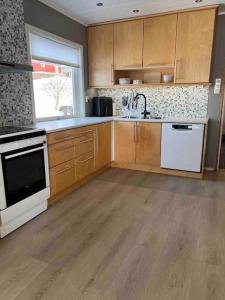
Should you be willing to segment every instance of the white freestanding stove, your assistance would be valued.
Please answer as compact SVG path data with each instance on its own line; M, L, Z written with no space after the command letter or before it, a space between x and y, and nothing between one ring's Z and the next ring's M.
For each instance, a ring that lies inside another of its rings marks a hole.
M18 127L2 127L0 130L0 237L2 238L28 221L47 209L47 200L50 195L49 181L48 160L46 136L46 132L43 130Z

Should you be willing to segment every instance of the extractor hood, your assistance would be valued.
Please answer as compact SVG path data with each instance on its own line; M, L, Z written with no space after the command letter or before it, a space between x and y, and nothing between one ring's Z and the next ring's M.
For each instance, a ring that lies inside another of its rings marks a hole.
M33 71L33 67L30 65L19 64L13 63L2 61L0 59L0 74L5 73L14 73L27 72L31 72Z

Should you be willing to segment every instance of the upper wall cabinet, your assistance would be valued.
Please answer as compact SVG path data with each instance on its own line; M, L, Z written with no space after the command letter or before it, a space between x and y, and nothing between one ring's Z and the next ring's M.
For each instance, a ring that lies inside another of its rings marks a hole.
M166 67L173 67L175 62L176 33L177 25L177 13L172 15L161 16L148 18L144 20L144 40L143 63L143 68Z
M89 76L89 87L100 86L105 86L112 85L113 81L113 24L106 25L98 26L88 28L88 54Z
M143 20L137 20L133 21L128 21L114 24L114 70L123 69L131 69L142 68L142 61L143 39Z
M211 61L213 41L215 15L216 9L207 9L209 10L187 12L178 14L178 19L177 34L176 53L176 62L175 83L200 83L209 82Z

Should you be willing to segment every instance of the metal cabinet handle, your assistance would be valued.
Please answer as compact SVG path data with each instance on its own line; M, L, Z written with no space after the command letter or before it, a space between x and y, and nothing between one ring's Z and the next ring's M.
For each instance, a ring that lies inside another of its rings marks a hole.
M93 139L87 139L89 140L81 141L80 140L79 144L83 144L93 141Z
M86 130L88 131L84 131L80 133L81 135L81 136L85 134L93 133L93 130Z
M116 70L127 70L138 69L142 69L142 65L129 65L127 66L123 66L119 68L116 68Z
M135 122L134 127L134 143L138 142L137 141L137 125Z
M167 64L148 64L143 67L145 68L174 68L174 66Z
M55 150L58 152L68 150L73 148L73 145L70 145L70 146L58 148Z
M66 139L73 138L73 135L59 135L61 136L57 136L53 139L58 140L62 140Z
M67 171L68 171L74 167L70 166L66 168L57 172L56 171L56 175L59 175Z
M94 158L95 157L88 157L90 158L80 161L77 162L79 163L84 163Z
M114 83L114 66L115 65L111 64L111 82Z
M178 80L182 80L182 78L180 78L180 71L181 59L177 59L176 61L175 68L175 81Z
M136 122L136 143L138 143L139 137L138 128L138 124Z

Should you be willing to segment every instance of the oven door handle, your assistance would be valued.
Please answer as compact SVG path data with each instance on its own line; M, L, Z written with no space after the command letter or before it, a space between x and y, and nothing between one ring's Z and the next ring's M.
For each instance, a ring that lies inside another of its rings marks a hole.
M6 159L4 160L9 160L9 159L21 156L25 154L31 153L34 152L41 150L44 150L48 148L45 146L42 147L40 147L33 149L25 151L10 155L3 157Z

